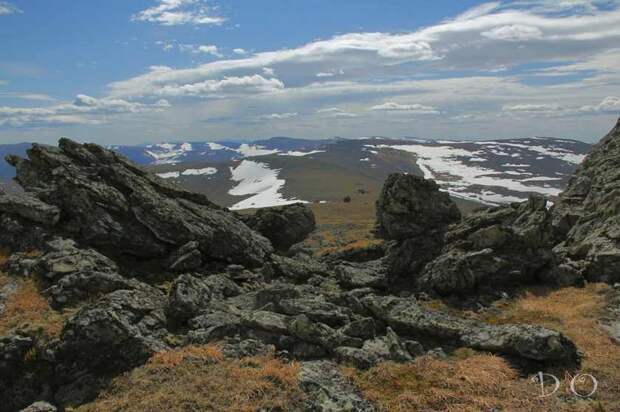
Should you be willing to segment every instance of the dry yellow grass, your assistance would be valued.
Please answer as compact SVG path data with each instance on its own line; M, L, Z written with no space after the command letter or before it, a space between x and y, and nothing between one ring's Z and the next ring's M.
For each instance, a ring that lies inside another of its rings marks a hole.
M0 248L0 269L2 268L8 259L9 257L9 252L8 250L4 248Z
M566 288L546 293L539 294L527 293L524 297L506 305L499 316L483 319L495 323L509 323L522 322L542 325L562 332L575 342L584 355L580 372L594 375L599 382L598 396L609 411L620 411L620 346L614 343L607 332L599 325L599 320L605 309L611 289L609 285L603 284L589 284L583 288Z
M379 242L372 233L375 223L375 196L354 196L351 203L335 202L324 204L313 204L312 208L315 214L318 229L304 242L315 250L317 255L321 255L347 249L363 247Z
M157 353L150 358L147 364L151 366L175 367L187 360L198 360L214 362L218 362L223 360L223 354L217 345L213 344L207 345L192 345L178 349Z
M40 293L35 281L32 279L15 279L16 286L16 290L6 299L4 311L0 314L0 335L4 335L18 329L31 331L40 333L46 337L53 337L58 335L61 331L67 315L52 310L47 301ZM0 287L10 282L9 278L6 275L0 274Z
M247 358L239 360L226 360L215 344L205 346L193 346L169 352L157 354L144 366L136 369L114 380L107 391L100 396L96 401L78 408L79 412L120 411L127 412L158 411L213 411L252 412L260 410L287 411L299 407L303 401L303 394L298 386L297 379L299 368L296 363L286 363L268 356Z
M521 377L501 358L468 350L457 351L451 358L444 360L428 358L422 358L408 364L384 363L365 372L346 369L347 374L369 400L374 401L383 411L493 411L584 411L611 412L620 411L620 347L614 344L597 322L604 310L610 288L601 284L591 284L584 288L567 288L543 294L527 293L521 298L497 308L502 310L499 315L481 315L481 319L496 324L522 322L542 325L559 330L569 336L585 354L580 372L594 375L600 383L594 400L580 400L570 394L569 383L572 376L567 373L559 377L563 385L556 395L548 398L539 398L539 386L529 379ZM589 392L590 387L588 382L581 388L583 393Z
M71 312L58 312L53 310L40 292L41 288L34 278L12 278L0 271L0 288L12 283L15 285L15 290L8 293L8 297L4 303L4 309L0 314L0 335L4 335L17 330L22 330L41 334L42 337L48 338L55 337L59 335L66 320ZM11 255L7 249L0 249L0 270ZM27 255L36 257L40 252L31 250Z

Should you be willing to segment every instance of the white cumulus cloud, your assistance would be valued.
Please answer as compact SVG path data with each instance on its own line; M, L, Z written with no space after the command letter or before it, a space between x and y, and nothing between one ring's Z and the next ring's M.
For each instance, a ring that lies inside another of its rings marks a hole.
M516 24L514 25L501 26L481 33L484 37L491 39L510 41L524 41L536 39L540 39L543 34L541 30L535 27Z
M206 6L202 0L158 0L157 5L143 10L131 17L132 21L138 21L154 23L169 26L189 24L196 25L219 25L225 21L224 17L217 16L212 13L210 8Z
M247 94L268 92L282 89L285 87L283 82L276 78L266 78L260 75L256 74L255 75L238 77L225 77L222 79L214 79L196 83L190 83L182 85L168 85L157 90L156 94L165 97L193 96L198 97L216 97L220 94L224 93L229 94Z

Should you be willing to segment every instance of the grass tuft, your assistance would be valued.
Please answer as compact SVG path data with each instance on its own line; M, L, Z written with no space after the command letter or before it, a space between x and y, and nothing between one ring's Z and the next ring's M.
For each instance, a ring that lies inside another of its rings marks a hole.
M493 324L526 323L542 325L562 332L572 339L584 354L581 370L576 373L590 373L599 381L599 389L592 400L580 399L570 393L569 384L573 376L567 373L558 377L562 382L562 388L553 396L541 399L538 385L529 379L521 377L501 358L467 349L458 349L448 360L424 357L407 364L383 363L367 371L360 371L350 368L343 369L348 377L360 388L364 395L384 411L490 411L494 410L517 411L545 410L552 411L620 411L620 346L616 345L598 322L606 307L611 289L607 284L591 284L583 288L567 288L550 292L533 291L511 302L499 304L494 310L481 314L468 313L468 317L475 317ZM587 381L576 387L586 394L592 386ZM433 306L440 308L440 304L434 302Z
M131 412L165 410L171 412L194 410L202 410L240 412L252 412L260 410L278 411L299 410L304 400L303 393L298 385L297 378L299 367L296 363L286 363L270 356L252 357L235 360L225 359L216 345L203 346L193 346L154 355L147 364L115 379L107 390L94 402L75 409L81 412L118 411Z
M53 310L49 305L47 301L40 293L35 280L28 278L26 279L15 279L16 288L14 292L9 294L4 304L4 309L0 314L0 335L5 335L16 330L25 330L35 332L47 337L59 336L67 316ZM0 287L10 284L11 279L7 276L0 273Z

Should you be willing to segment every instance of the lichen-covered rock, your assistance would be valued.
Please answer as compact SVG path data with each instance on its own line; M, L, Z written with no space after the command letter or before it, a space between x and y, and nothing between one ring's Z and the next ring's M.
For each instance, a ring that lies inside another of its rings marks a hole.
M344 377L339 373L338 366L332 362L326 361L301 362L298 378L300 386L307 395L307 404L305 410L311 412L373 412L376 410L369 402L365 400L353 385Z
M72 381L82 372L96 373L103 375L113 371L117 372L127 370L143 362L155 352L169 349L162 339L166 336L164 308L167 302L164 294L155 288L144 285L138 289L115 291L103 297L96 302L83 307L69 320L63 329L58 345L55 351L58 372L64 381Z
M212 297L212 292L208 285L203 280L188 274L179 276L173 283L168 294L168 300L166 308L166 315L177 322L183 322L198 315L200 311L206 309L210 304Z
M304 282L315 275L329 275L329 270L327 266L321 262L312 258L298 259L294 259L282 256L272 255L270 261L265 265L264 272L267 276L274 279L279 278L286 278L295 282Z
M106 256L92 249L84 249L78 248L73 240L57 238L46 243L46 253L35 258L36 263L33 269L37 275L48 279L54 281L66 275L94 271L108 273L114 273L118 271L116 263Z
M93 144L79 144L67 139L61 139L57 148L35 144L28 151L28 160L11 155L6 160L16 167L17 180L26 191L34 193L41 201L59 208L63 224L58 230L83 244L120 255L129 255L147 259L161 259L191 241L198 241L203 260L241 263L253 266L262 264L265 257L272 249L268 241L241 222L229 211L219 208L202 195L183 190L148 173L118 154Z
M57 238L43 245L44 253L37 255L22 253L13 254L9 259L6 266L9 273L18 276L37 276L53 284L42 292L49 300L52 307L56 309L75 304L120 289L131 289L139 287L141 283L133 279L129 279L118 274L118 268L115 262L93 249L79 249L73 240Z
M433 340L456 347L461 346L500 354L509 355L528 360L552 363L563 363L570 364L578 361L579 357L576 346L561 333L539 326L519 324L515 325L491 325L469 319L459 318L437 311L426 309L410 298L406 299L387 296L383 297L370 295L361 300L374 315L392 328L400 336L407 336L419 339Z
M303 314L312 320L317 322L321 322L333 327L345 325L350 319L352 315L350 310L326 301L322 296L314 296L310 297L304 297L293 299L283 299L276 303L276 307L279 312L290 316L294 316Z
M342 362L352 364L361 369L366 369L376 365L377 363L385 361L402 362L408 362L424 353L422 346L418 342L412 341L403 342L393 330L388 327L386 335L365 341L361 348L343 347L336 348L336 357Z
M53 236L53 226L59 221L60 210L55 206L43 202L32 194L28 193L5 194L0 187L0 246L15 251L29 251L39 249L42 244Z
M18 216L29 221L47 226L54 226L58 221L60 217L60 211L58 207L45 203L40 200L31 193L26 193L8 194L0 193L0 214L5 213Z
M140 288L143 284L137 280L125 278L117 273L103 272L88 270L90 271L82 271L65 275L54 284L43 292L48 298L51 307L57 309L72 305L118 290L127 290Z
M285 252L293 245L305 239L311 232L315 230L316 224L314 214L312 210L307 204L300 203L282 206L258 209L254 214L247 216L241 215L242 219L248 226L261 234L271 241L272 245L279 251Z
M555 251L569 267L591 281L602 281L612 283L620 281L620 119L617 124L593 149L571 179L567 188L561 195L553 210L555 228L562 242L556 247Z
M401 240L423 236L432 236L436 232L442 233L448 225L460 220L460 212L447 193L439 191L439 187L434 181L411 175L403 174L391 174L385 182L377 203L377 234L388 240Z
M377 202L377 235L388 240L394 240L387 252L385 262L388 268L388 275L391 280L398 277L414 278L427 262L433 259L439 252L443 244L443 237L449 225L459 221L461 215L457 207L452 201L447 193L441 192L438 185L433 181L412 175L400 174L391 174L386 181Z
M232 313L231 311L217 310L213 310L202 314L190 320L189 325L192 330L188 333L188 342L195 344L205 344L228 337L240 334L244 328L241 323L241 319L240 314Z
M12 377L18 374L20 365L24 363L26 353L35 346L35 340L31 337L18 334L14 334L12 335L4 336L0 337L0 388L4 388L4 386L9 384Z
M370 287L380 289L385 289L388 284L388 270L383 260L375 260L373 261L359 263L351 262L343 262L334 267L334 271L339 282L343 287L351 289Z
M546 206L546 201L542 196L532 195L528 202L519 203L483 210L466 217L460 224L454 225L446 235L446 243L440 255L426 266L418 280L418 286L422 289L436 292L442 295L457 294L469 294L480 288L512 287L536 280L551 282L562 280L554 278L556 270L554 256L552 252L553 238L551 227L552 217Z
M184 272L194 270L200 268L203 262L201 253L199 247L199 243L195 241L190 241L172 253L169 258L169 269L174 272Z
M23 409L19 412L57 412L58 410L55 406L47 402L43 401L38 401Z

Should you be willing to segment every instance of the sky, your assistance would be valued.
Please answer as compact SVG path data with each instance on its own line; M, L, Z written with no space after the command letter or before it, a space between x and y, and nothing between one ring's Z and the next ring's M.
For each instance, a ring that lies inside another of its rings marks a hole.
M135 144L159 141L249 139L283 136L314 138L373 136L470 139L549 136L596 141L610 129L620 114L620 0L522 0L487 2L464 0L261 0L53 0L0 0L0 143L33 142L54 143L60 136L103 144Z

